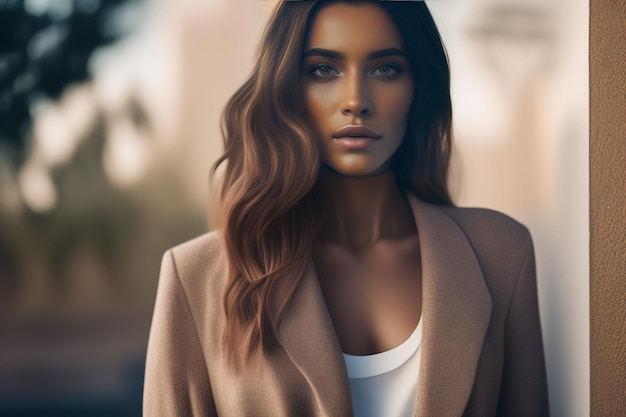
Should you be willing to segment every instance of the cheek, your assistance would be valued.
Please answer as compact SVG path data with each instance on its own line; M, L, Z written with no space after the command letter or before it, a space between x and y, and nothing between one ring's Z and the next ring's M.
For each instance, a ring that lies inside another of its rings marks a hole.
M389 129L387 132L391 140L388 144L390 153L395 153L400 146L405 136L408 120L410 108L413 101L413 85L405 85L401 87L388 90L380 102L379 110L385 113L381 115Z
M329 111L329 104L331 100L329 100L329 91L321 85L310 86L306 84L303 88L305 104L309 113L312 117L316 124L316 128L321 131L325 130L323 126L325 117Z
M413 87L412 85L401 88L397 88L391 91L388 91L383 97L381 104L384 104L380 110L384 110L388 118L396 122L401 122L406 120L408 116L411 104L413 100ZM399 124L404 128L404 122Z
M389 84L377 86L376 97L377 95L377 111L389 122L396 122L405 120L408 115L413 99L413 83L409 81L390 85Z

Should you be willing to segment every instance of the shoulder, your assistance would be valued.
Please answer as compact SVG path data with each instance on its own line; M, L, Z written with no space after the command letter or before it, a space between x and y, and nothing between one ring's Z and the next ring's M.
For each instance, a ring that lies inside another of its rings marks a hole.
M200 268L213 261L221 255L221 247L219 233L216 231L212 231L177 245L168 250L172 255L176 262L177 266L185 268L192 267Z
M483 235L487 237L499 237L500 239L525 240L529 239L530 234L527 228L522 224L508 215L491 209L479 208L473 208L453 207L442 207L442 210L446 212L461 228L473 234Z
M192 298L200 294L204 297L209 296L218 297L226 274L226 259L221 246L219 233L215 230L175 246L164 253L162 270L169 269L175 274L188 297Z
M503 265L508 266L514 270L519 267L526 257L533 254L532 240L528 229L521 223L507 215L494 210L479 208L442 207L442 209L462 230L482 263L488 265Z

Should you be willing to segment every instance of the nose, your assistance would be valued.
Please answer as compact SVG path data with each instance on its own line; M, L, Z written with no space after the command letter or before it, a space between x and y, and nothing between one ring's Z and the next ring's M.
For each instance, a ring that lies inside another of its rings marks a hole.
M343 115L363 116L370 115L373 111L373 105L365 84L363 79L357 75L347 76L344 80L344 84L343 101L341 107L341 111Z

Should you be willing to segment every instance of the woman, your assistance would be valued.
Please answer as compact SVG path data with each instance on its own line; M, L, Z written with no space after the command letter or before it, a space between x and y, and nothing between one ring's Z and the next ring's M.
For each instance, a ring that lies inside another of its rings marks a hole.
M221 229L169 250L164 257L148 349L143 415L276 416L547 416L546 381L537 303L532 243L526 229L505 215L486 210L454 208L445 185L451 146L451 113L448 63L436 28L424 2L328 1L280 2L269 22L252 75L231 99L224 113L225 154L216 165L226 162L219 202Z

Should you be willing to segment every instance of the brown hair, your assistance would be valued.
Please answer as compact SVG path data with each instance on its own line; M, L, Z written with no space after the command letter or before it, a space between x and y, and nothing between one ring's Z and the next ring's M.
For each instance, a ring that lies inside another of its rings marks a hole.
M213 167L212 174L222 162L227 161L216 208L220 211L222 239L228 262L228 277L223 299L225 322L222 343L231 364L236 369L256 352L278 342L278 329L309 260L312 243L322 220L322 213L314 194L320 163L313 126L307 111L300 86L302 48L311 22L317 10L333 1L281 1L270 18L258 50L256 63L250 76L229 101L222 116L222 131L226 151ZM415 91L404 141L393 157L391 166L399 186L434 204L452 204L447 187L447 177L451 146L451 112L448 62L438 31L425 4L420 1L400 2L376 1L391 17L403 38L415 81Z

